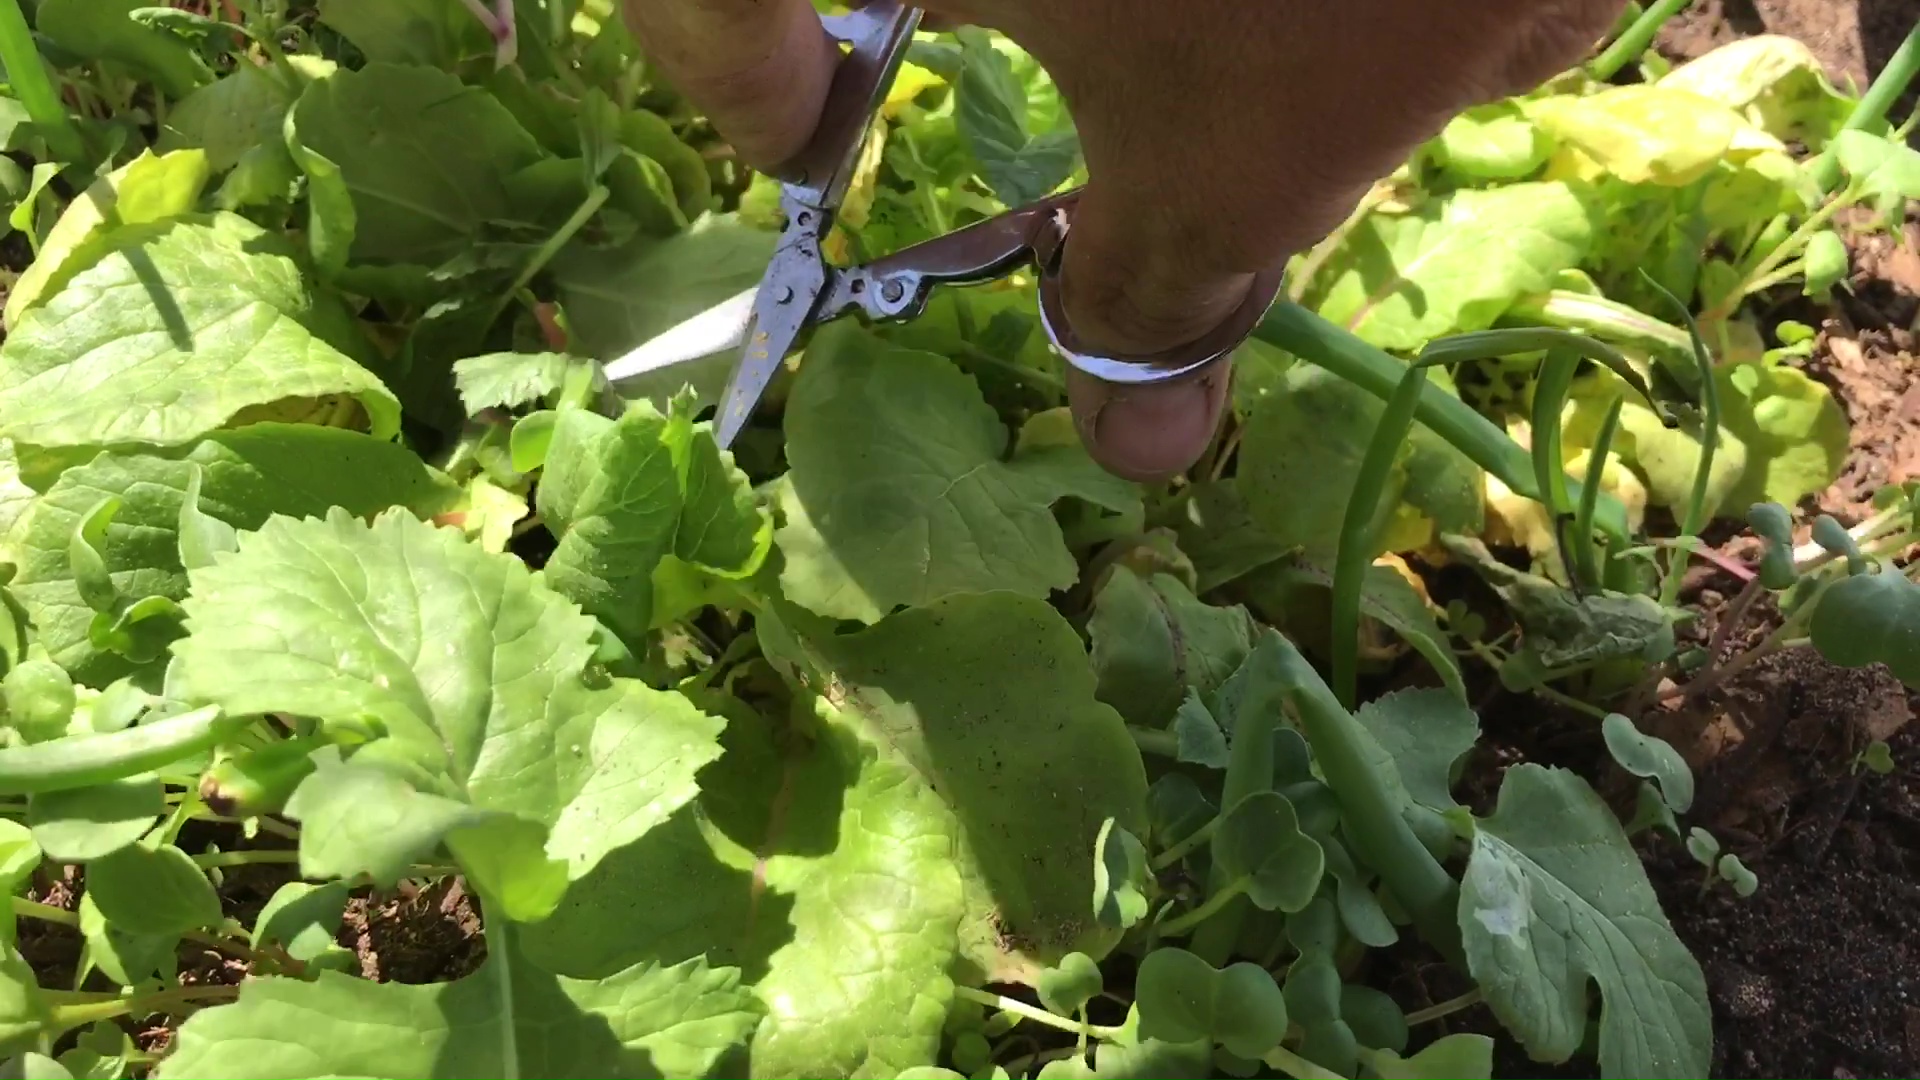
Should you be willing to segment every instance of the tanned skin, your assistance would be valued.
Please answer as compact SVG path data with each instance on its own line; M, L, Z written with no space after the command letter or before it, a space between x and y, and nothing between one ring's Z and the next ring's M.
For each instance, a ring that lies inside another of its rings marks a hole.
M1370 187L1464 108L1527 90L1578 61L1619 17L1622 0L931 0L929 18L999 29L1043 64L1057 83L1080 134L1090 174L1064 255L1063 294L1074 331L1092 345L1135 355L1195 340L1220 322L1244 297L1252 276L1310 246L1340 224ZM769 168L802 148L818 119L836 56L808 0L624 0L631 28L671 81L710 116L747 164ZM1191 381L1148 388L1120 388L1070 371L1069 397L1082 438L1103 467L1130 479L1158 482L1189 468L1213 436L1225 398L1228 376L1222 365Z

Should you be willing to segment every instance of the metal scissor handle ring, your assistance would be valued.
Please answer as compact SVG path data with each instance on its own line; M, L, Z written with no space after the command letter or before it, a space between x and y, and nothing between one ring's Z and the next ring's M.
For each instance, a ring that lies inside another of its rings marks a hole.
M1073 368L1108 382L1133 385L1156 385L1181 379L1229 357L1248 338L1275 301L1285 278L1284 262L1256 276L1242 304L1214 329L1193 342L1149 355L1123 355L1088 351L1074 332L1067 317L1061 293L1061 267L1070 232L1070 210L1063 206L1055 216L1055 234L1048 245L1036 245L1040 321L1054 350Z

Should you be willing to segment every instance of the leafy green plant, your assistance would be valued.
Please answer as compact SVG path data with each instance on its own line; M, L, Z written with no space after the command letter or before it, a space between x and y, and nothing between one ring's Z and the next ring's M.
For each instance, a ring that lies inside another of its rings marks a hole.
M3 148L27 160L8 220L35 253L9 291L0 356L0 866L16 917L0 951L0 1050L24 1076L1491 1076L1496 1029L1543 1064L1591 1055L1605 1076L1704 1076L1712 1032L1703 974L1665 918L1630 838L1652 828L1681 840L1693 775L1629 716L1656 674L1686 673L1690 694L1802 639L1839 663L1885 662L1911 680L1908 579L1887 558L1915 538L1913 492L1890 492L1875 518L1796 549L1785 508L1832 479L1847 437L1837 405L1799 369L1811 330L1765 350L1745 301L1791 279L1832 289L1839 211L1920 193L1918 160L1780 38L1738 44L1635 86L1612 86L1674 4L1654 4L1587 68L1455 120L1293 269L1293 287L1240 352L1231 418L1193 475L1153 489L1116 481L1079 448L1027 279L941 294L909 325L823 330L729 453L701 419L726 377L726 356L609 387L604 365L757 280L774 245L773 181L741 170L705 121L646 65L610 0L238 2L211 15L101 0L0 1ZM1085 177L1070 119L1043 67L996 34L922 34L886 105L832 244L847 259L880 255ZM1592 715L1619 767L1644 781L1627 817L1573 772L1526 763L1506 769L1491 809L1455 798L1480 729L1466 690L1476 662L1510 686ZM456 875L476 902L484 957L429 984L367 979L340 934L347 905ZM1748 505L1769 553L1734 609L1778 591L1788 618L1756 651L1686 666L1677 581L1707 522ZM1401 944L1449 964L1471 990L1409 1007L1381 990ZM70 983L32 968L16 941L21 918L55 926L84 945ZM1433 603L1407 559L1458 562L1488 583L1497 607ZM1411 651L1435 683L1368 698L1371 672ZM269 866L283 878L246 923L225 878ZM181 962L183 944L231 958L244 981L207 981ZM1484 1003L1494 1021L1436 1038L1429 1024ZM1714 849L1707 877L1751 893L1754 876ZM122 1023L168 1026L164 1052L136 1048ZM1677 536L1647 536L1648 507L1675 510Z

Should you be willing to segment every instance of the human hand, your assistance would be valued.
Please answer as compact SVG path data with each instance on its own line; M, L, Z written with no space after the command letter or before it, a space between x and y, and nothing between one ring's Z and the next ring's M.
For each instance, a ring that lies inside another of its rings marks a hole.
M1464 108L1526 90L1575 62L1617 18L1626 0L1252 0L929 0L930 16L1001 30L1047 68L1076 122L1090 173L1063 256L1062 295L1074 331L1092 347L1139 355L1196 340L1224 320L1244 298L1253 278L1337 228L1371 185ZM837 54L808 0L625 0L630 27L670 80L708 114L748 165L771 168L804 148L820 115ZM1159 481L1188 469L1211 440L1226 398L1229 371L1222 363L1183 381L1121 388L1070 369L1068 395L1078 429L1092 456L1111 472L1135 480Z

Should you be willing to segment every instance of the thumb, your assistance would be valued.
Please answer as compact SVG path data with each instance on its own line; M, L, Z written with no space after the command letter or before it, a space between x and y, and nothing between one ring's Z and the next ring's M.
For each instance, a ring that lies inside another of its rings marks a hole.
M672 84L704 112L747 164L764 170L774 167L802 150L818 122L839 53L808 0L624 0L628 24L639 43Z

